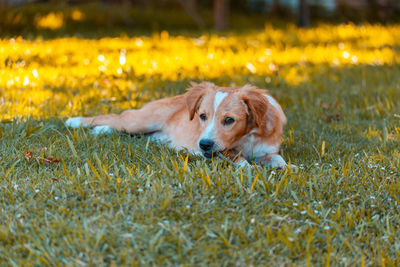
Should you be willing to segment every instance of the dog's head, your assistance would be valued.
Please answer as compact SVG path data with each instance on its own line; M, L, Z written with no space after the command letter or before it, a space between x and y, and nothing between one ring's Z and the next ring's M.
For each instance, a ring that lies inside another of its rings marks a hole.
M214 157L227 150L234 148L237 143L246 135L255 129L262 135L273 129L276 120L275 116L269 117L270 112L268 110L271 104L268 100L265 91L256 88L248 85L241 87L228 88L224 87L219 87L211 83L201 83L199 84L192 84L192 86L185 95L190 120L198 120L200 125L201 133L198 142L199 149L206 158Z

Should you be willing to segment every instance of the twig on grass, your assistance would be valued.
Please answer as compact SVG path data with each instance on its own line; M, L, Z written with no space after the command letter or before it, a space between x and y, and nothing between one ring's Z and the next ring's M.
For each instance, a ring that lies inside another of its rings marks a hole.
M32 158L37 160L41 160L43 162L50 163L48 164L55 163L59 163L60 161L60 159L55 158L51 157L51 156L46 158L44 157L37 156L33 156L33 152L29 150L24 154L24 158L27 160L28 164Z

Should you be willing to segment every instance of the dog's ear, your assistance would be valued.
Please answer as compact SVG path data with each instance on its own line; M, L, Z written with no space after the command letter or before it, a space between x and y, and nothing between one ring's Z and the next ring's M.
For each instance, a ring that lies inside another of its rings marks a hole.
M191 121L193 119L196 112L199 108L202 100L207 91L208 86L210 86L214 84L204 82L199 84L191 82L191 86L188 90L185 95L186 104L189 111L189 117Z
M251 116L256 127L265 130L267 126L266 116L268 111L268 102L266 98L263 94L267 93L266 92L251 86L245 86L240 89L241 98L247 106L249 110L250 116Z

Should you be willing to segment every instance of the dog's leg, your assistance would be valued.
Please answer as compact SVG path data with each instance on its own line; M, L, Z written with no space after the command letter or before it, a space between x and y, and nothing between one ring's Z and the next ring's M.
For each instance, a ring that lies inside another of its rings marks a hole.
M94 127L92 134L108 133L114 130L127 132L133 134L149 133L153 132L160 131L167 118L173 113L174 109L161 107L156 101L145 106L141 109L135 110L128 110L120 114L112 114L89 117L77 117L71 118L66 121L66 125L74 128L85 127Z
M113 131L114 130L120 130L116 128L115 127L115 123L119 121L120 119L120 115L114 114L110 114L108 115L104 115L92 117L75 117L67 119L66 124L68 126L74 128L85 127L89 127L94 126L93 130L90 132L95 135L109 133Z

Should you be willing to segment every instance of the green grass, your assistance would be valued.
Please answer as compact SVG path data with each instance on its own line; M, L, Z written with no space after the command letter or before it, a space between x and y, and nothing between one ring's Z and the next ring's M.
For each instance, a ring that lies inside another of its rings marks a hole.
M150 142L144 137L117 133L93 137L87 129L72 130L64 125L65 115L72 116L122 111L120 104L133 94L138 106L153 99L183 93L193 77L184 73L176 80L166 80L157 75L136 77L127 74L117 78L100 73L89 80L130 80L134 85L120 90L117 85L108 86L97 85L67 76L64 81L43 81L43 87L52 91L53 95L43 99L35 111L40 115L17 117L13 120L5 119L0 123L0 266L156 265L251 266L276 265L398 266L400 257L400 65L395 60L392 64L319 64L305 63L280 66L280 73L267 77L240 70L232 76L222 74L211 81L221 85L250 83L269 90L281 103L288 118L281 153L285 159L298 166L298 170L278 171L264 168L240 169L221 161L212 162ZM14 90L0 87L0 103L27 112L20 105L33 105L21 100L26 88L15 85ZM292 67L310 78L296 85L286 82L284 77ZM31 158L29 162L23 157L28 150L36 157L61 159L59 163L48 163ZM84 99L68 107L68 98ZM389 48L399 52L398 42ZM58 64L47 58L46 64L53 66ZM296 43L300 51L308 44ZM364 47L353 45L362 52Z
M0 261L7 265L47 265L116 264L163 265L190 264L213 265L306 264L359 265L363 262L368 265L397 265L399 258L399 206L400 180L399 123L398 112L400 95L399 84L399 66L359 67L345 69L325 68L309 82L293 88L278 83L270 89L286 105L285 111L289 119L282 151L284 158L301 167L298 171L277 171L264 169L241 170L220 162L208 162L201 158L190 156L185 170L186 155L148 141L143 137L134 137L121 133L94 137L85 129L73 130L66 128L61 119L37 120L28 118L1 124L0 205ZM60 163L49 164L34 160L27 162L23 154L30 150L37 156L51 156L61 159ZM371 126L377 130L376 136L367 138L364 132ZM339 121L327 122L326 115L340 113ZM329 75L339 75L339 82L334 82L329 79ZM253 76L255 84L262 83ZM175 83L183 90L183 83ZM322 141L326 144L322 155Z

